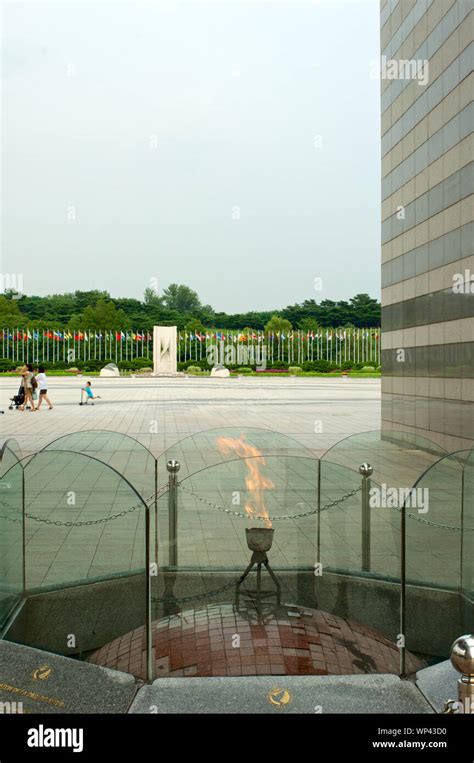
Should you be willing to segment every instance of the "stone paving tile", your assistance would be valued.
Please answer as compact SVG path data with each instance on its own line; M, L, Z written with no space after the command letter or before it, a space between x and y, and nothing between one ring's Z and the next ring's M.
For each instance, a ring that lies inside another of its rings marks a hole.
M236 609L230 603L206 607L194 613L192 630L184 631L184 617L172 616L154 623L153 639L156 678L163 678L175 675L213 676L264 675L331 675L381 673L397 673L399 656L398 647L377 631L354 621L305 607L291 608L300 615L289 625L283 608L266 617L266 623L256 622L257 615L254 610ZM144 629L140 628L120 637L92 653L87 661L101 666L125 670L144 679ZM407 652L407 672L412 673L424 667L424 661ZM202 630L197 630L197 621L207 628L207 640L203 643ZM233 646L235 635L240 636L240 646ZM229 620L235 621L235 628L224 627ZM326 634L321 631L326 623Z
M242 379L238 380L198 379L94 379L94 386L103 398L93 407L78 407L80 389L87 377L70 379L50 376L50 390L55 407L53 411L40 411L36 417L7 409L3 423L5 436L16 437L25 454L36 451L57 437L80 430L115 430L137 438L156 455L188 435L218 427L261 427L295 437L302 445L319 452L352 433L378 428L380 423L380 381L376 379L355 379L345 382L340 379ZM16 378L0 379L0 395L5 405L18 386ZM315 419L322 421L324 434L314 434ZM150 434L150 421L156 422L157 434ZM191 448L189 456L199 462L203 455L196 457ZM121 454L122 464L132 456Z

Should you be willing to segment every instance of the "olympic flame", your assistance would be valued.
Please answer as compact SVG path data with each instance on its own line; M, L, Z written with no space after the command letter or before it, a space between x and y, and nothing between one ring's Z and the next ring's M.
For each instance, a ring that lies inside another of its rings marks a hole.
M245 506L245 511L250 519L257 516L263 518L262 525L268 528L272 526L264 499L264 490L273 488L274 484L271 480L263 476L260 472L260 465L265 465L266 463L264 458L259 450L245 441L244 434L240 438L220 437L216 440L220 452L226 455L233 452L245 459L245 463L248 471L245 481L247 489L250 494L250 499Z

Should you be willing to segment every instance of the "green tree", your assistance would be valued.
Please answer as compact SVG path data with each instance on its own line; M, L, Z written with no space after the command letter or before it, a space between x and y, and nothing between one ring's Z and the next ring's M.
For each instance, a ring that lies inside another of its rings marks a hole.
M25 315L20 310L17 300L12 299L5 296L0 296L0 327L21 327L26 325Z
M144 302L146 306L151 307L158 307L163 305L163 298L159 296L155 289L151 287L146 287L144 294Z
M70 322L70 328L81 327L87 329L104 329L131 328L131 323L123 310L117 308L112 300L99 299L95 306L88 305L82 313L74 315Z
M273 315L271 319L267 323L265 326L265 331L273 333L282 332L286 334L292 330L292 325L290 321L277 315Z
M350 301L353 315L352 321L356 326L363 327L373 327L380 326L381 316L381 308L376 299L371 298L368 294L364 293L355 295Z
M181 284L171 283L163 292L163 304L170 310L174 310L180 313L188 313L195 314L200 312L201 308L201 304L197 293L189 287Z
M89 306L95 306L99 300L104 300L102 301L110 300L110 294L106 291L95 290L85 291L76 290L74 293L75 301L75 306L78 311L81 312Z
M109 305L109 309L99 308L99 318L88 310L87 319L98 323L105 319L118 328L118 323L125 327L148 330L154 325L176 325L181 331L191 321L196 320L209 329L213 326L217 330L242 330L246 326L255 331L271 326L270 331L290 330L292 325L304 330L314 331L314 326L325 327L371 327L380 326L381 308L378 301L366 294L357 294L347 302L343 300L335 301L326 299L319 304L312 298L280 310L266 311L251 311L244 313L228 314L214 311L210 305L201 305L197 293L185 285L171 284L161 298L153 288L146 289L143 300L123 297L112 300L107 292L96 290L42 296L24 295L18 300L12 299L7 292L2 296L7 300L0 312L4 325L15 322L20 327L57 329L68 325L72 327L85 326L85 312L87 308L96 308L99 301ZM116 311L109 314L110 305L115 305ZM97 328L106 328L103 324Z
M199 317L203 323L207 326L211 325L215 320L215 312L211 305L202 305L199 313Z
M315 318L307 317L302 319L298 323L298 328L305 332L312 332L317 331L320 327L318 322Z
M201 321L196 318L187 321L186 326L185 325L186 330L194 333L198 332L199 333L205 333L205 328Z

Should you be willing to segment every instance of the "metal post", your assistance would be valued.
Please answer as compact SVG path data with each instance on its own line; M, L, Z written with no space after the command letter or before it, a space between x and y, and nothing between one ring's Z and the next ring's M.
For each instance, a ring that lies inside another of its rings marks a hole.
M317 478L318 482L317 487L317 511L318 509L317 518L317 558L316 560L319 564L321 561L321 527L320 523L321 519L320 517L321 501L321 458L319 458L318 461Z
M25 490L26 486L24 466L20 463L21 470L22 488L22 558L22 582L23 592L22 590L23 598L26 594L26 587L27 583L26 576L26 511Z
M470 714L474 714L474 635L468 634L456 639L451 648L451 662L456 670L461 673L461 677L458 681L458 701L448 700L445 707L445 712L451 713L456 712Z
M467 540L465 530L464 502L465 488L465 470L466 462L463 463L461 478L461 493L460 500L461 506L460 519L461 533L460 554L461 592L465 592L466 580L466 569L471 568L471 563L467 568L466 564L465 553L465 547L467 551ZM469 628L468 622L470 618L467 614L466 601L466 597L463 597L464 603L462 621ZM467 559L469 559L469 555L468 553Z
M151 536L150 529L150 509L146 505L145 510L145 572L146 576L145 585L146 609L146 645L147 675L147 680L150 684L153 680L153 663L152 640L152 612L151 589L151 577L150 540Z
M154 499L154 518L155 526L154 530L155 538L155 562L158 568L158 461L155 457L154 470L155 496Z
M169 473L168 507L169 513L169 567L177 567L178 561L177 532L178 518L177 514L178 506L178 479L177 474L180 468L180 463L173 459L167 462L167 469Z
M370 485L370 477L373 472L373 467L365 462L359 468L359 472L362 477L362 501L361 505L362 511L361 519L362 541L362 571L370 571L370 531L370 507L369 503Z
M404 502L401 512L400 537L400 628L401 643L399 649L399 671L400 677L405 677L406 657L405 645L406 641L406 506Z

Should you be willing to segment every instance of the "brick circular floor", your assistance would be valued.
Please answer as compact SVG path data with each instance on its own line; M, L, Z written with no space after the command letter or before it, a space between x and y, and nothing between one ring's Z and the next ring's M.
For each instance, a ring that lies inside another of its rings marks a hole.
M276 612L259 618L254 610L241 608L237 611L232 604L221 604L184 612L156 621L153 625L153 638L156 677L193 676L294 675L321 675L387 673L399 673L399 652L397 647L380 633L355 621L334 616L322 611L301 607L282 607ZM130 673L144 679L146 662L144 626L118 638L95 651L88 658L88 662ZM422 660L408 653L406 662L408 674L424 666Z

